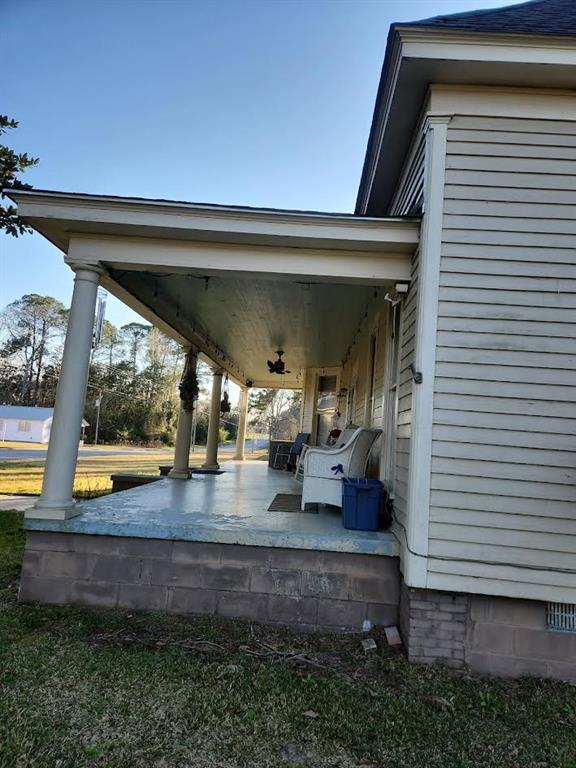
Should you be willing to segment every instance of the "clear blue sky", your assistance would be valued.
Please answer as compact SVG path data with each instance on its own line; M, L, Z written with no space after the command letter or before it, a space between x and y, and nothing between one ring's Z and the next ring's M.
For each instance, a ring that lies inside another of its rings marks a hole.
M20 126L7 143L40 158L40 165L26 174L24 179L38 188L195 201L336 211L353 210L388 31L389 23L506 4L503 0L1 0L3 73L1 112L20 121ZM58 250L38 235L0 239L0 307L26 293L50 294L69 304L73 279ZM137 317L111 297L107 317L117 325Z

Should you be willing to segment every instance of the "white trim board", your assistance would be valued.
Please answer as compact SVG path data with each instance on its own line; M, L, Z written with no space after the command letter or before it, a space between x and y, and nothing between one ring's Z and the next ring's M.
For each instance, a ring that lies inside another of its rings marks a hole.
M513 88L435 84L430 87L428 106L428 115L465 115L509 117L546 120L555 120L576 121L576 91L554 90L546 90L534 88Z
M187 271L197 269L205 273L223 273L232 276L240 274L263 276L277 280L313 277L329 283L367 283L371 285L410 280L410 255L370 251L349 251L278 246L248 246L229 243L201 243L167 239L128 237L92 236L71 234L68 255L64 258L69 263L101 263L124 269L144 270L149 269L160 271L164 268Z
M113 198L102 196L86 196L52 192L9 190L9 197L17 203L19 215L64 251L68 250L69 233L104 235L124 235L132 237L155 238L261 246L265 245L320 249L411 253L418 242L419 221L398 218L367 218L350 215L338 215L220 208L197 204L129 198Z
M435 377L437 320L439 291L447 136L449 117L429 117L425 124L426 138L424 204L420 250L419 292L417 305L416 340L414 363L416 371L422 374L422 383L413 385L412 414L412 435L410 443L410 472L408 485L406 546L408 550L402 567L408 587L427 587L427 560L429 544L429 519L434 389Z

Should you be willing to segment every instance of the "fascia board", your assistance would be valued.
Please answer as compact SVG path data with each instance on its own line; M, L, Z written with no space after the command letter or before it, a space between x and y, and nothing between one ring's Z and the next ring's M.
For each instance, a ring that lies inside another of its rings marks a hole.
M425 58L461 61L504 61L531 64L550 64L571 65L576 64L576 43L573 37L552 37L473 33L426 32L420 29L399 27L398 32L402 42L402 54L404 58Z
M337 248L381 249L394 249L399 246L409 250L418 243L419 221L399 218L386 219L345 216L276 213L248 211L225 211L177 204L171 205L118 199L94 198L81 198L49 195L39 192L11 195L18 205L19 214L41 230L43 220L51 230L61 227L63 238L66 232L75 231L82 232L81 224L97 227L106 235L106 226L130 228L137 237L139 228L169 230L194 239L194 233L225 242L233 237L238 242L257 242L258 238L282 242L300 247L318 240Z

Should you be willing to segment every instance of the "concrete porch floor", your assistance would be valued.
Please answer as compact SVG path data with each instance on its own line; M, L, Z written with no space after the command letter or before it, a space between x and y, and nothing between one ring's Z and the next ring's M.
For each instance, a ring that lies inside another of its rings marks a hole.
M263 461L226 462L224 473L219 475L195 475L189 480L164 479L145 486L79 503L81 514L67 521L28 519L26 525L27 530L110 536L160 539L354 553L396 557L399 553L398 542L391 532L367 532L346 530L342 525L340 511L333 508L320 507L318 513L284 512L269 512L268 508L277 493L299 494L302 488L289 473L269 469Z

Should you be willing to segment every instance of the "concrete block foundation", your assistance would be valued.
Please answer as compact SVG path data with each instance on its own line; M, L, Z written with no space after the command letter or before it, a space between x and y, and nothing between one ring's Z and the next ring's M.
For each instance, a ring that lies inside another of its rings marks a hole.
M546 602L406 588L403 584L400 603L400 627L410 661L427 664L437 663L456 668L466 668L478 673L504 677L536 676L576 682L576 633L549 630L546 625Z
M101 607L164 611L182 614L207 614L313 630L360 631L365 621L382 626L399 625L409 660L425 664L437 663L489 675L507 677L536 676L576 682L576 633L550 631L546 624L546 603L542 602L408 588L401 581L398 558L368 554L232 544L28 530L21 580L19 600L58 604L78 604Z
M381 625L397 624L400 582L398 558L373 555L186 541L175 541L48 532L28 531L19 596L22 601L156 610L187 614L211 614L317 630L360 631L365 620Z

